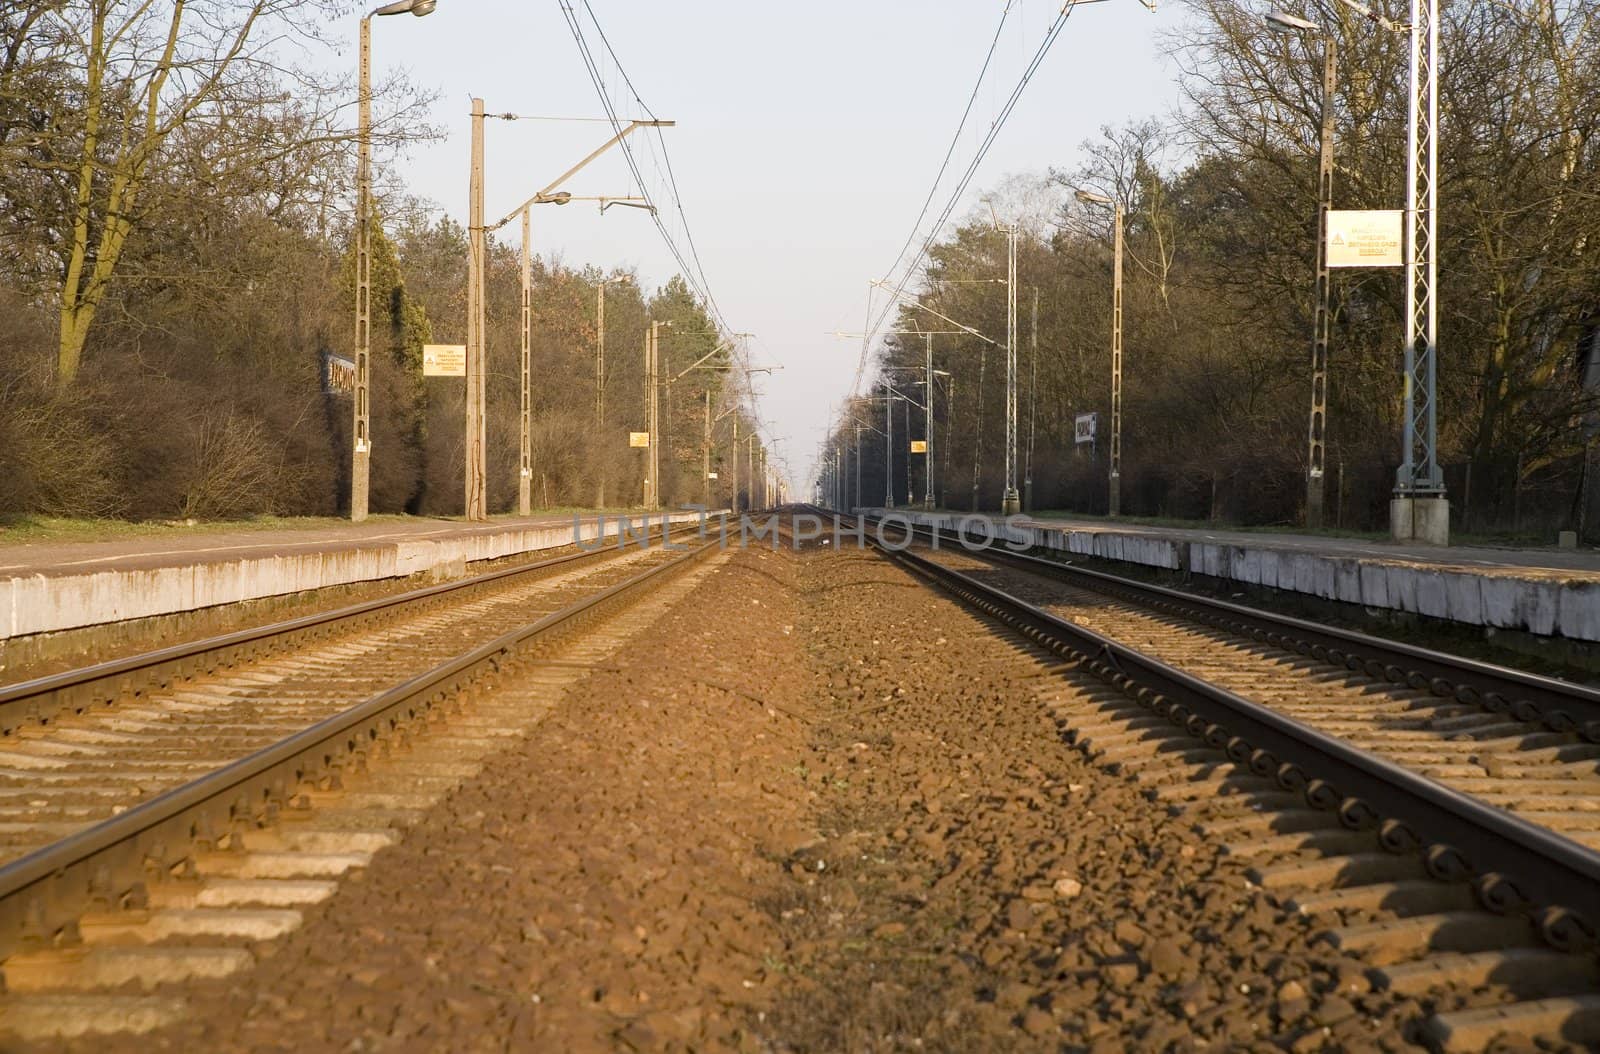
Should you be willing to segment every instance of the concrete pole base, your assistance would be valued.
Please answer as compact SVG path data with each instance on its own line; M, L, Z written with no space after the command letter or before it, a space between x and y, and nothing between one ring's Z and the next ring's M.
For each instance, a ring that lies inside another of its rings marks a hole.
M1421 497L1395 497L1391 499L1391 536L1395 542L1444 546L1449 546L1450 522L1449 501L1444 495Z
M1005 491L1002 501L1002 515L1008 516L1018 514L1021 510L1021 503L1019 495L1015 488L1009 488Z

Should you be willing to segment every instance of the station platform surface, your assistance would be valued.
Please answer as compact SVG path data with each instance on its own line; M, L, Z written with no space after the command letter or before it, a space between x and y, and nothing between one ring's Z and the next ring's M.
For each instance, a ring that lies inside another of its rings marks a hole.
M1571 641L1600 642L1600 553L1591 548L1574 550L1404 545L1358 538L1151 526L1100 519L1059 518L1031 515L1016 524L1027 536L1013 538L1043 549L1215 578L1244 586L1299 593L1377 611L1386 610ZM895 509L915 522L938 524L948 529L971 514ZM998 516L989 516L999 536L1007 533Z
M378 545L491 536L518 529L572 524L572 513L497 519L481 523L423 517L301 527L226 529L196 527L164 529L158 533L95 540L8 542L0 530L0 578L27 575L63 576L108 569L128 570L180 565L184 566L310 552L330 552Z
M1034 526L1064 528L1077 532L1103 532L1168 538L1233 546L1315 553L1325 555L1413 563L1429 567L1476 570L1485 573L1540 573L1540 577L1600 581L1600 549L1589 547L1575 549L1480 546L1448 546L1407 545L1355 537L1302 534L1283 532L1214 530L1207 528L1177 528L1045 515L1026 519Z
M50 541L6 543L0 533L0 640L162 615L352 583L427 574L440 579L464 574L468 565L571 544L599 536L596 512L574 514L570 512L497 519L480 523L454 520L388 518L357 524L234 530L193 527L94 541ZM616 513L605 513L604 533L614 534ZM674 522L695 518L692 512L672 515Z

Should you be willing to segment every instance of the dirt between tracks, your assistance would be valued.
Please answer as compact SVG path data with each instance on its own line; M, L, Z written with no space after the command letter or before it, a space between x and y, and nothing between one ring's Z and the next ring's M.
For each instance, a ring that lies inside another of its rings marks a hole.
M862 552L739 553L620 658L619 670L595 672L531 734L442 804L243 979L196 994L192 1023L116 1046L132 1050L919 1050L1404 1049L1400 1023L1412 1008L1368 991L1361 965L1314 941L1317 929L1244 887L1241 868L1115 777L1070 750L1036 695L1062 673L886 562Z

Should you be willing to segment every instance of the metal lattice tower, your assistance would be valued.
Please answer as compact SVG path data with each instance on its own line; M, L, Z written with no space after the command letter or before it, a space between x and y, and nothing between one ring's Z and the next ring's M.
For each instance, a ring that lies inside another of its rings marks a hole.
M1437 176L1438 0L1411 0L1410 110L1408 128L1408 176L1405 241L1406 331L1404 353L1404 427L1402 459L1398 472L1396 492L1399 497L1440 497L1445 492L1437 451L1437 313L1436 298Z

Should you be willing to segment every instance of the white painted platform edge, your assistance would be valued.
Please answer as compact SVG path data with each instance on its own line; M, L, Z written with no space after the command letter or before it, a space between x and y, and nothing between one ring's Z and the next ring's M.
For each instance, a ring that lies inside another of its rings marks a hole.
M1402 611L1476 625L1586 641L1600 641L1600 583L1519 577L1513 567L1493 575L1447 569L1400 565L1376 560L1117 533L1101 529L1087 531L1035 526L1016 530L999 529L1001 534L1042 548L1172 570L1183 569L1231 581L1297 592L1372 608ZM935 524L950 530L961 517L896 509L895 513L920 524Z
M30 575L0 578L0 639L196 610L213 606L359 582L392 578L574 544L571 523L482 533L446 540L388 541L352 549L321 551L134 570L107 570L60 576ZM595 522L584 522L580 537L586 541L598 536ZM694 521L694 512L670 515L672 522ZM606 535L615 535L615 521L607 518Z

